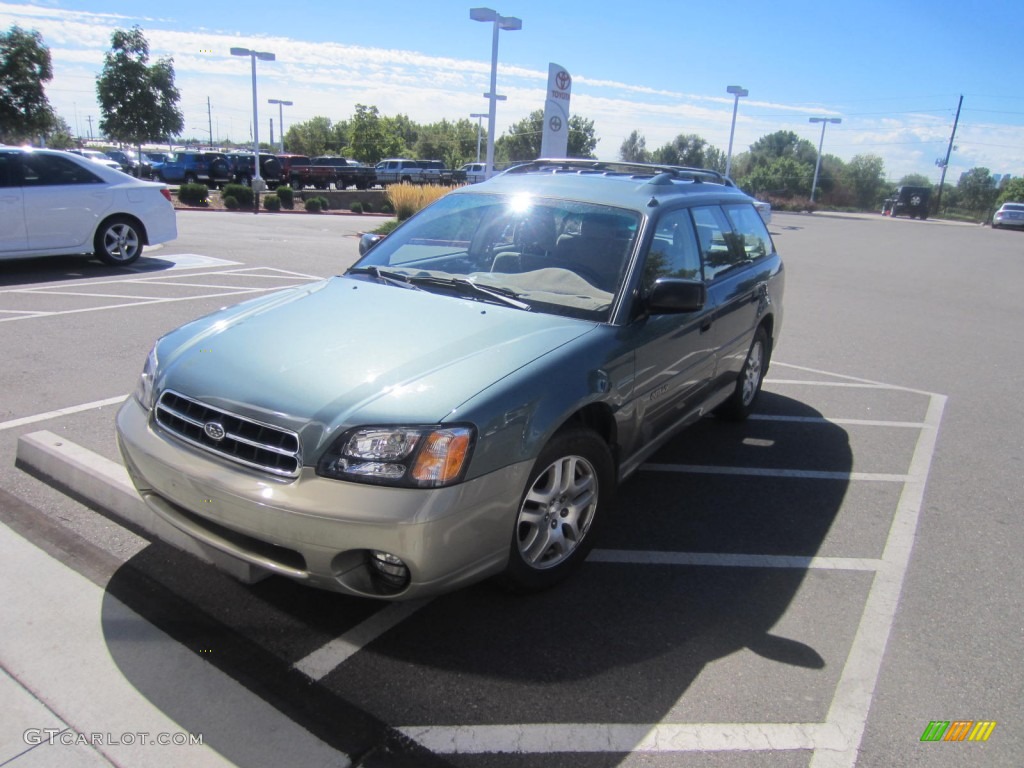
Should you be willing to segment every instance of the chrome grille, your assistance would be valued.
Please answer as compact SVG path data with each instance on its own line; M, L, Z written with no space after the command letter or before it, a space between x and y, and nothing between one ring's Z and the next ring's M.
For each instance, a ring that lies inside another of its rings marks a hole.
M300 443L296 433L249 419L205 404L168 389L162 393L155 410L155 422L170 434L190 444L234 462L277 475L293 477L298 476L301 466Z

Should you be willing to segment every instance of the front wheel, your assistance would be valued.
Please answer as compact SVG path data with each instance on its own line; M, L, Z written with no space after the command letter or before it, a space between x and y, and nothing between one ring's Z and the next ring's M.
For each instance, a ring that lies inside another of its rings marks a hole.
M501 577L503 585L515 591L538 591L555 585L568 576L586 557L593 545L595 525L613 511L615 492L615 471L609 448L596 433L579 426L559 431L541 452L529 477L512 532L508 567Z
M767 333L763 326L757 329L746 359L738 377L734 391L726 401L716 409L715 413L726 420L737 421L745 420L753 410L760 394L768 366L770 353Z
M126 217L114 217L103 224L97 232L94 239L94 255L105 264L112 266L128 266L137 260L143 251L143 239L140 226L132 220Z

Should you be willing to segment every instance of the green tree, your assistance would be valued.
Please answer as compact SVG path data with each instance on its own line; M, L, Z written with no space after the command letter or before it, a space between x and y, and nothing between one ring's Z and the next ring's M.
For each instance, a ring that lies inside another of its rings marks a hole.
M456 168L475 159L477 142L477 126L468 119L461 119L453 123L447 120L418 127L418 136L414 149L415 156L419 159L441 159L449 168Z
M996 205L1001 205L1005 202L1024 202L1024 178L1015 178L1002 185L1001 185L998 198L995 202Z
M791 158L801 163L811 165L812 171L817 159L817 149L809 140L799 138L793 131L778 131L759 138L750 148L750 160L752 167L764 166L772 164L774 160L781 158Z
M52 69L50 53L37 30L26 31L15 25L11 27L7 33L0 35L0 143L15 143L43 135L55 125L55 116L44 91L44 84L52 79Z
M530 161L539 158L543 129L543 110L535 110L527 117L512 125L505 134L496 140L495 145L496 163L509 163ZM595 158L594 151L599 141L595 134L593 121L577 115L571 115L568 122L569 129L567 156L574 158Z
M383 158L406 155L408 152L407 146L399 133L396 132L393 121L381 117L377 107L357 104L355 113L349 123L350 144L352 157L368 164L375 164Z
M325 154L335 139L332 122L329 118L322 116L317 116L306 121L294 124L286 131L285 143L289 153L312 156Z
M724 172L725 164L725 154L709 144L705 138L695 134L680 134L671 141L656 149L651 154L652 162L670 165L675 165L700 168L707 168Z
M75 147L77 144L76 140L72 134L70 127L64 119L55 115L54 123L45 135L47 147L54 149L67 149Z
M988 168L976 167L962 174L957 185L960 196L960 203L962 207L975 211L986 211L992 208L999 193Z
M743 186L753 194L768 194L784 196L789 195L809 196L814 170L814 166L791 157L777 157L768 164L755 168L745 180Z
M140 27L135 26L130 30L115 29L111 37L111 50L105 54L103 67L96 85L101 114L99 129L110 139L138 146L145 142L164 140L179 135L183 127L183 115L178 106L180 94L175 85L173 59L162 58L149 65L149 45Z
M934 186L932 182L926 175L915 173L904 175L901 179L900 179L897 186L916 186L929 187Z
M848 187L853 197L854 204L861 209L873 209L884 195L886 186L884 171L884 162L881 157L870 154L856 155L845 167L841 180L844 185Z
M620 160L627 162L650 162L651 157L646 148L646 141L643 135L634 129L629 136L624 140L620 148Z

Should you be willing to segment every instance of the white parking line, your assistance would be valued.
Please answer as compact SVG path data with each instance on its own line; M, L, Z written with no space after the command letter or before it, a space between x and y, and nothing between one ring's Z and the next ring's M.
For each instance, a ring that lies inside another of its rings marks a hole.
M128 395L119 396L54 410L4 422L0 422L0 431L48 420L59 417L121 403L126 399Z
M855 558L746 554L721 554L717 553L611 550L593 550L588 557L588 562L654 565L732 567L771 568L791 568L809 570L836 570L875 571L882 567L883 560L868 558Z
M762 415L752 414L748 419L752 421L759 421L789 423L818 424L831 424L845 426L869 426L903 428L921 429L927 426L924 422L876 420L848 418L806 417L777 415Z
M427 599L390 604L344 634L330 641L294 664L294 668L305 674L313 680L320 680L345 661L375 639L406 619L431 601Z
M753 468L724 466L656 464L648 463L640 466L641 470L690 474L746 476L853 481L892 482L906 482L910 476L902 474L802 470L776 468Z

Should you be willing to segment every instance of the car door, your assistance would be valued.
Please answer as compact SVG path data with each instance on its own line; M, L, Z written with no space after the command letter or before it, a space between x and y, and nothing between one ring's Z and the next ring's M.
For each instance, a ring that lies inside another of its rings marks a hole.
M707 304L704 309L690 313L650 315L634 321L626 330L636 351L635 405L643 443L647 443L677 426L686 415L701 402L710 385L715 369L715 346L711 330L713 307ZM693 225L687 208L664 213L656 222L642 261L640 285L641 301L659 277L668 277L701 280L702 268Z
M19 153L11 152L0 152L0 253L25 252L28 247L28 243L25 218L23 193L20 181L20 172Z
M769 234L755 208L748 203L696 207L692 208L700 244L709 303L713 308L712 335L717 351L715 374L716 386L728 386L740 372L749 350L757 323L768 307L768 282L771 275L769 256L775 252Z
M98 221L111 207L112 193L110 186L97 175L68 157L58 155L27 152L22 156L23 172L23 185L26 225L29 248L33 250L67 250L72 253L92 251L92 240Z

